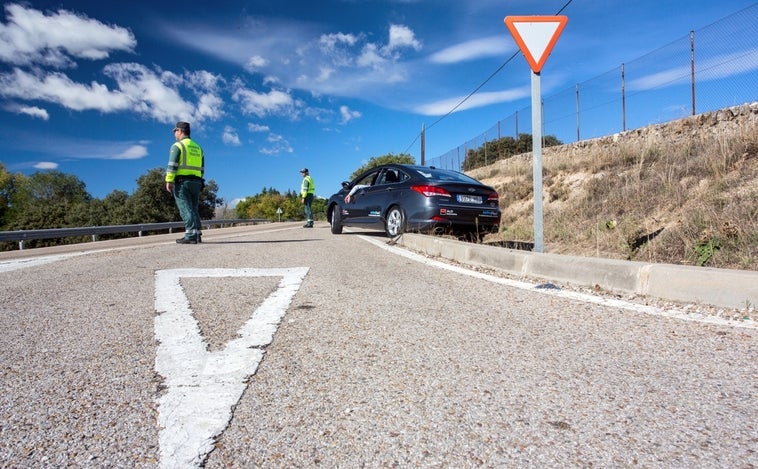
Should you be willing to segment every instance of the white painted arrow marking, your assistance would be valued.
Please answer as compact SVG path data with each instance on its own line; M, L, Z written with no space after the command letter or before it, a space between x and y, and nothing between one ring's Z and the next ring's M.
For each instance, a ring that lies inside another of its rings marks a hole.
M208 453L212 450L215 438L223 432L231 418L233 406L237 404L246 386L247 379L255 373L264 353L263 348L271 342L280 322L309 269L305 267L271 269L177 269L157 271L155 280L156 300L155 336L159 342L156 358L156 370L165 380L167 392L158 399L158 418L161 467L168 468L200 467ZM283 277L278 287L256 310L238 332L239 337L228 342L223 350L209 353L180 282L182 277L255 277L272 276Z

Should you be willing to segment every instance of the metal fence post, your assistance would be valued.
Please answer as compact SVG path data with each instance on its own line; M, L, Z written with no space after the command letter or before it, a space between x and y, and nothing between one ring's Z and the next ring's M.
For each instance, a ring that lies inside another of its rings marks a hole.
M625 98L625 66L623 62L621 65L621 90L622 112L622 130L626 132L626 121Z
M695 32L690 30L690 38L691 60L691 90L692 112L693 117L696 113L696 105L695 82L695 59L694 36Z
M579 85L578 82L575 86L576 94L576 124L577 138L577 142L581 140L580 135L580 102L579 89Z

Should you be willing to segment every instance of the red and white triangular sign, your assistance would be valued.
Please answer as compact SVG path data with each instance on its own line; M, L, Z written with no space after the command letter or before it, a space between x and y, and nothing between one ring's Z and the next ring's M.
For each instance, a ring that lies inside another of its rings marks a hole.
M511 33L534 73L539 73L569 19L565 16L507 16L504 20L505 24Z

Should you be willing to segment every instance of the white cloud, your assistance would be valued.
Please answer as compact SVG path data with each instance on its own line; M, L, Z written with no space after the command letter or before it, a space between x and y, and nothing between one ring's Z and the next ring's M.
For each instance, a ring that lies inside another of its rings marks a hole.
M429 60L434 63L447 64L473 60L484 57L497 56L502 56L504 60L510 47L508 42L504 37L498 36L478 39L465 42L452 46L435 53L430 56Z
M71 57L82 59L95 60L108 58L111 51L121 51L132 52L137 43L134 35L126 28L106 25L99 21L61 9L54 13L47 14L20 4L11 3L4 6L8 22L0 25L0 61L16 65L43 65L57 67L70 67L74 65Z
M389 38L389 42L386 48L391 51L402 48L411 48L415 50L420 50L422 47L420 42L416 39L413 31L405 25L390 25Z
M34 106L27 106L22 105L9 108L12 112L16 112L20 114L24 114L33 117L39 118L46 121L50 119L47 110Z
M45 170L53 170L58 168L58 163L50 162L39 162L35 164L32 166L36 169Z
M272 90L267 93L260 93L254 90L247 89L239 84L237 88L232 95L232 99L240 104L242 112L246 114L252 114L262 118L268 115L283 115L296 116L296 109L299 104L289 93L278 90Z
M370 67L376 69L380 69L387 63L388 59L381 54L379 48L374 44L366 44L357 60L357 64L362 67Z
M247 71L252 73L257 71L262 68L268 65L269 61L266 59L258 55L256 55L249 58L246 63L244 67Z
M322 35L318 40L318 49L324 56L324 60L320 60L321 64L320 68L324 68L332 70L341 67L348 67L354 64L355 60L355 53L353 48L359 41L363 37L350 34L337 33ZM307 61L311 52L307 46L301 50L303 58Z
M345 44L349 46L353 45L358 41L358 37L351 34L337 33L335 34L328 34L322 35L319 39L319 43L323 49L328 50L333 50L337 44Z
M184 73L184 82L193 90L199 93L208 92L216 92L225 81L222 76L203 70L198 71Z
M250 123L249 125L248 123L248 130L252 132L267 132L270 130L269 126Z
M289 142L280 135L271 133L267 138L268 146L259 148L259 152L266 155L276 155L282 153L291 153L294 151Z
M208 93L200 96L194 114L195 119L199 121L206 120L217 120L225 115L223 98L215 94Z
M133 111L165 123L192 115L195 120L217 119L224 115L222 98L218 94L224 78L207 71L186 72L182 75L164 71L155 71L136 63L113 63L105 66L103 72L117 82L115 90L99 82L77 83L64 73L48 71L44 68L76 67L76 60L91 60L108 59L113 51L133 52L136 45L134 35L127 29L102 23L86 16L61 9L56 12L44 12L16 3L5 5L7 24L0 23L0 61L16 66L0 74L0 97L50 102L75 111L92 110L107 113ZM49 118L45 110L34 106L15 111L43 118ZM196 95L197 106L182 97L179 92L183 86Z
M387 99L386 88L394 83L406 82L409 78L412 65L404 62L407 53L422 50L422 43L410 27L400 24L390 24L383 39L371 33L334 32L326 34L316 28L322 27L316 22L295 21L269 17L263 18L245 17L245 27L235 31L204 25L193 27L193 35L185 34L185 27L167 23L160 28L172 39L223 61L232 62L263 77L263 85L279 91L249 90L250 86L245 86L234 97L248 114L263 116L299 113L303 110L298 105L282 103L283 98L292 98L292 89L303 90L314 96L329 95L357 97L364 99Z
M358 111L351 111L348 106L342 105L344 106L340 106L341 123L346 124L350 121L359 118L363 115Z
M0 97L44 101L56 104L73 111L84 111L91 110L107 113L126 111L134 112L151 117L160 122L169 122L194 116L195 121L207 119L214 120L223 116L223 101L220 96L212 92L201 93L204 88L215 88L217 82L213 80L208 81L198 80L201 75L191 74L186 78L170 73L158 74L142 65L133 63L108 64L104 69L104 73L116 81L118 89L111 90L106 85L95 82L88 84L77 83L61 72L35 74L16 68L10 73L0 74ZM178 85L187 85L198 94L198 104L194 105L182 97L178 89Z
M437 116L446 114L455 108L455 112L500 103L517 100L531 95L531 90L529 86L497 92L486 92L478 93L468 98L464 103L460 104L464 97L454 97L418 106L413 111L423 115Z
M320 71L319 75L315 78L317 81L321 81L321 82L329 80L334 74L336 70L334 68L328 67L320 67Z
M161 122L169 122L179 119L186 119L194 114L195 109L193 105L182 98L177 89L171 87L164 83L158 74L144 66L136 63L118 63L107 65L104 69L105 73L117 82L119 88L123 94L129 97L131 109L141 114L150 116Z
M233 146L240 146L241 142L238 134L234 128L230 126L225 126L222 135L222 140L226 145Z
M92 159L101 160L134 160L143 158L148 155L149 141L117 141L84 139L80 137L67 134L54 134L50 137L57 143L53 146L40 146L38 142L28 135L23 135L18 142L14 142L14 148L29 151L37 151L53 160L88 160Z
M129 109L132 103L127 95L118 91L111 91L104 85L93 82L89 85L85 85L74 82L64 74L56 72L38 76L16 68L10 73L0 74L0 96L30 100L40 100L58 104L69 109L80 111L85 110L95 110L107 112Z
M122 152L115 155L110 159L119 160L131 160L140 159L148 155L147 146L140 144L131 146Z
M303 110L303 114L308 117L313 119L318 122L324 123L331 122L334 115L334 111L333 110L311 106Z

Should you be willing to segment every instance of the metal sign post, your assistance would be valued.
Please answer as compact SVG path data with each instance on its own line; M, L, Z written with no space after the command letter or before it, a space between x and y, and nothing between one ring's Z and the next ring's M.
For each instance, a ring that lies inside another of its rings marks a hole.
M506 16L504 21L530 66L532 70L531 84L532 88L532 132L534 215L534 252L543 252L544 247L543 236L543 192L542 169L542 114L540 80L540 71L567 22L567 16Z
M542 155L542 132L541 89L540 74L533 72L531 76L532 108L532 142L533 164L533 191L534 243L533 252L543 252L544 248L543 233L543 187L542 170L543 166Z

